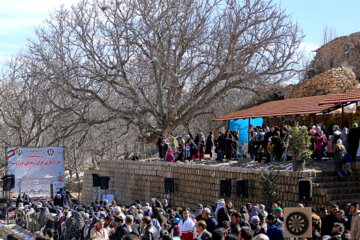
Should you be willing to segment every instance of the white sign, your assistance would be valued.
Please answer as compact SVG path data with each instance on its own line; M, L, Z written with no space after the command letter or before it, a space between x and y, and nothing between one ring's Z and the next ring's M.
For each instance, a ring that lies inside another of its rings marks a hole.
M7 148L8 174L15 174L15 188L11 190L11 193L25 193L32 197L42 197L51 198L50 185L55 182L64 182L64 148L60 147L48 147L44 148Z

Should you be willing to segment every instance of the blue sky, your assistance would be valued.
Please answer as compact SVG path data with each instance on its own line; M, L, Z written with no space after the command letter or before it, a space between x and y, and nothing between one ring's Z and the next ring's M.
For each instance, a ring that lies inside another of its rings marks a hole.
M292 16L293 21L296 21L303 31L306 36L302 47L309 51L314 50L321 45L324 26L328 26L331 29L335 30L338 36L348 35L354 32L360 31L360 0L273 0L279 3L286 13ZM0 0L0 61L7 57L10 57L22 48L26 43L26 39L34 36L34 29L41 24L43 20L49 16L49 11L61 4L68 6L78 0Z
M305 35L304 44L307 44L309 48L315 48L321 45L322 41L324 26L328 26L330 29L334 29L338 36L348 35L352 33L360 31L360 1L358 0L276 0L286 12L287 14L292 16L293 21L297 22L300 27L302 28Z

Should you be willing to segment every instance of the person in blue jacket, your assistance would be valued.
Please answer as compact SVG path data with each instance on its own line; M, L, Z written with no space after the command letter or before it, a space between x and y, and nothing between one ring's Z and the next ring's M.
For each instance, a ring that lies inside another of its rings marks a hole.
M266 234L269 238L271 240L284 240L284 230L280 223L277 220L276 216L272 214L269 214L267 217L268 226Z

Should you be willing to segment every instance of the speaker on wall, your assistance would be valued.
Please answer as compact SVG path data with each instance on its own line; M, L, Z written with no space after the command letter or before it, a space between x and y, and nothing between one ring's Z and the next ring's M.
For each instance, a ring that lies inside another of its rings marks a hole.
M230 197L231 195L231 179L221 179L220 182L220 196L226 197Z
M308 201L312 200L312 181L309 179L302 179L300 180L299 181L299 201Z
M237 197L244 198L248 198L248 180L244 179L238 179L236 182L236 187Z
M109 188L109 183L110 177L108 176L101 176L100 179L100 185L101 189L105 189L105 190Z
M100 176L97 174L92 174L93 186L94 187L100 187L101 185L100 180Z
M3 183L3 191L9 191L13 188L15 187L15 175L13 174L8 174L10 175L6 175L2 177Z
M165 193L174 193L174 178L166 178L165 177L164 182Z

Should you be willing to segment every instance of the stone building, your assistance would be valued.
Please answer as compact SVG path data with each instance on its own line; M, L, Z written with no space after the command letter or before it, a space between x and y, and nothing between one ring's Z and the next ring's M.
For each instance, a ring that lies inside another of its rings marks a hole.
M346 36L339 37L325 44L316 50L316 55L308 68L309 76L311 78L319 74L323 73L332 68L347 67L351 69L355 74L357 80L360 80L360 32L359 32Z
M345 92L359 87L360 73L360 31L347 36L339 37L325 44L316 50L316 56L310 64L307 70L304 80L297 84L286 86L284 93L284 98L296 98L328 94Z

